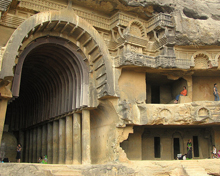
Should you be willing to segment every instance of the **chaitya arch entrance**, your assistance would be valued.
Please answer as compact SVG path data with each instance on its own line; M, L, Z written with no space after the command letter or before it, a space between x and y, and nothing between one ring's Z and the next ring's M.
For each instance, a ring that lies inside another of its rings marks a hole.
M73 124L72 119L72 114L83 105L88 107L88 101L83 96L87 95L89 79L89 69L88 62L83 61L84 56L76 52L76 46L72 43L62 38L44 37L34 40L36 41L30 43L21 54L15 70L15 75L12 87L12 91L14 95L19 92L19 96L9 103L6 117L5 124L9 126L9 130L15 134L17 139L25 146L23 149L23 161L28 162L37 162L38 156L48 155L49 163L72 163L73 155L72 153L73 133L81 136L77 130L77 129L73 132L72 128ZM81 163L81 159L78 157L77 162Z
M108 59L109 54L103 40L92 26L75 15L72 10L64 10L63 12L52 11L44 13L40 13L31 17L20 26L13 34L6 48L3 58L2 69L0 77L6 81L12 82L11 90L13 98L9 101L5 121L5 127L9 127L9 131L13 133L18 141L23 145L22 161L29 162L36 162L39 156L48 155L48 163L70 164L91 163L90 142L90 109L95 108L98 104L98 98L115 94L110 85L113 81L111 65Z

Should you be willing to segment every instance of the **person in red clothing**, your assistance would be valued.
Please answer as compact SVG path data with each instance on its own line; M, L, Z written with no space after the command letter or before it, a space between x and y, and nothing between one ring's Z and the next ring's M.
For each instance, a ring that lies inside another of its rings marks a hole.
M179 97L180 96L186 96L187 94L186 86L183 86L183 89L180 94L176 96L174 103L178 103Z

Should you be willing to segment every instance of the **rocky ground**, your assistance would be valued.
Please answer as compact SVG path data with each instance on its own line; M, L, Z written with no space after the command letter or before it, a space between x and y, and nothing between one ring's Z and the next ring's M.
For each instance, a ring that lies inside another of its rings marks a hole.
M188 160L182 161L178 160L166 161L131 161L128 163L111 163L99 165L55 165L49 164L45 165L41 164L19 163L0 163L0 176L16 176L20 175L31 176L66 176L112 176L198 176L206 176L210 175L215 176L220 176L220 170L219 163L220 165L220 160L216 159L206 159L202 160Z

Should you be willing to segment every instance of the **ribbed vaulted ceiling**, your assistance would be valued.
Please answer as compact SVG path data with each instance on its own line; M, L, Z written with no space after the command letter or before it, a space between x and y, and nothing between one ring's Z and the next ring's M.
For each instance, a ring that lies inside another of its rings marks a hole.
M82 91L82 82L85 82L84 78L86 73L82 64L81 58L77 58L73 51L64 46L69 43L65 40L63 44L54 42L49 42L38 45L35 43L31 44L29 47L33 48L26 56L23 63L19 97L9 104L7 114L6 120L14 121L13 125L9 128L14 129L25 128L35 124L66 113L79 107ZM30 46L32 45L37 47Z

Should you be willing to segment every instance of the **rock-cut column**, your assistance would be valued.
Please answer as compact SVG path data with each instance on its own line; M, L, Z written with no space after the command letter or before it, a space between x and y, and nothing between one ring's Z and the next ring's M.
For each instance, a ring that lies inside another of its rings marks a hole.
M40 125L37 129L37 158L39 158L40 157L42 152L41 153L42 149L42 129Z
M74 113L73 120L73 164L81 164L82 158L81 141L81 119L80 114L76 113Z
M35 128L34 127L32 136L33 138L33 155L32 158L33 156L32 160L34 164L35 163L37 162L37 129Z
M65 131L66 129L66 139L65 143L66 142L65 146L66 150L65 155L66 153L65 162L67 164L72 164L73 156L73 146L72 148L73 144L72 132L73 128L72 119L73 119L72 115L68 115L67 117L66 115L66 126Z
M46 124L42 126L42 156L47 155L47 125Z
M29 135L30 133L29 138L29 163L33 162L32 158L33 160L33 131L31 128Z
M59 119L59 159L58 163L60 164L64 164L65 162L65 119Z
M88 110L82 110L82 164L91 164L91 153L90 149L91 145L90 138L90 111Z
M48 123L47 128L47 149L48 163L51 164L52 164L53 158L53 123Z
M24 137L24 132L20 130L19 133L19 141L18 142L22 145L22 149L23 149L21 153L21 162L24 162L24 148L25 144L24 146L24 141L25 135Z
M25 135L26 136L25 139L26 140L25 145L25 162L29 162L29 145L30 135L30 131L28 130L26 130ZM24 149L24 147L22 148ZM22 151L24 152L24 150Z
M58 151L59 147L58 149L59 145L58 146L59 142L59 122L57 121L53 121L53 164L58 164L58 153L59 149Z

